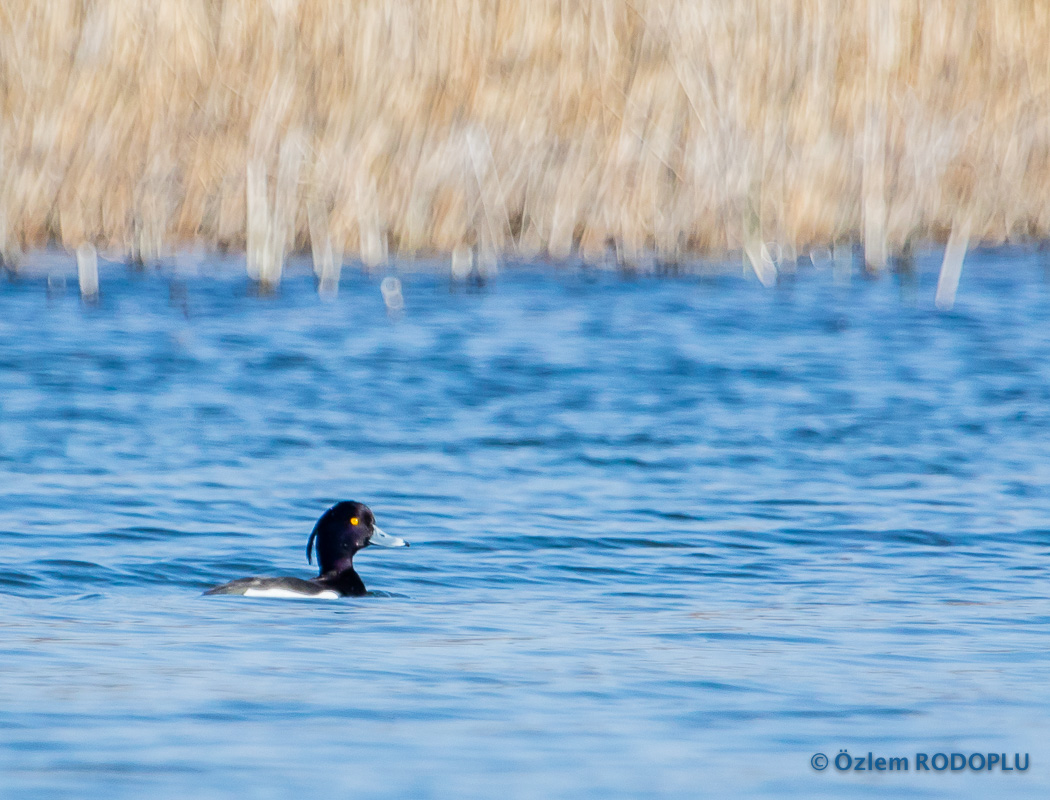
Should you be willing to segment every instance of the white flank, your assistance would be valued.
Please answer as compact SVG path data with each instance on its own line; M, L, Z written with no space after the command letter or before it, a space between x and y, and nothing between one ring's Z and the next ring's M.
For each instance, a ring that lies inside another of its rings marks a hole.
M317 594L305 594L282 588L268 588L264 589L254 588L249 588L244 592L244 596L251 597L279 598L288 599L320 599L324 600L339 599L339 594L331 590L326 590Z

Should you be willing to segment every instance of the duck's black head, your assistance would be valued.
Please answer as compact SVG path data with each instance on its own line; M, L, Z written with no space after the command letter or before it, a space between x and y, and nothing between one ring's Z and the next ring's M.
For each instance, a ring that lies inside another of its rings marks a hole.
M316 539L316 551L321 575L352 569L352 558L356 552L370 545L396 547L409 546L404 540L385 533L376 526L373 512L364 504L352 501L342 501L327 510L316 523L307 544L308 561L312 564L312 550Z

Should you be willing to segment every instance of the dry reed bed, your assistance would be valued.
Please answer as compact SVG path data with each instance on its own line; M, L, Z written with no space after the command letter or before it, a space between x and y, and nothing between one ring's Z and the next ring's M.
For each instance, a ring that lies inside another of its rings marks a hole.
M312 247L318 269L331 269L347 253L374 265L393 253L449 252L467 245L486 258L498 254L603 257L611 241L627 261L649 253L668 260L742 249L760 271L767 242L777 242L788 256L813 245L861 240L871 269L879 269L896 249L921 238L993 241L1047 236L1050 217L1050 4L1037 0L414 0L5 0L0 12L0 253L13 264L21 252L54 240L71 249L94 245L148 261L187 243L246 249L252 274L273 281L288 250Z

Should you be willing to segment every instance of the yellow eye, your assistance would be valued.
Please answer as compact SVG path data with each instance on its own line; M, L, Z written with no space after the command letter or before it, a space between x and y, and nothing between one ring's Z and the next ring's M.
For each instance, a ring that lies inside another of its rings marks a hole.
M352 517L350 520L350 525L355 526L359 523L359 519L356 517Z

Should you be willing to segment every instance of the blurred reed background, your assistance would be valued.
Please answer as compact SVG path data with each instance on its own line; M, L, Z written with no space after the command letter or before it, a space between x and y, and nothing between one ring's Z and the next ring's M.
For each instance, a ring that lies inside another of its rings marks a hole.
M820 246L861 242L868 269L879 271L895 253L932 238L964 252L969 241L1043 238L1050 225L1050 4L1037 0L526 0L3 0L0 17L0 252L11 269L25 252L53 242L91 258L96 247L148 262L189 244L245 250L251 275L275 283L287 252L308 249L323 280L347 255L372 266L395 254L472 252L472 257L565 257L678 260L742 251L765 280L774 262Z

